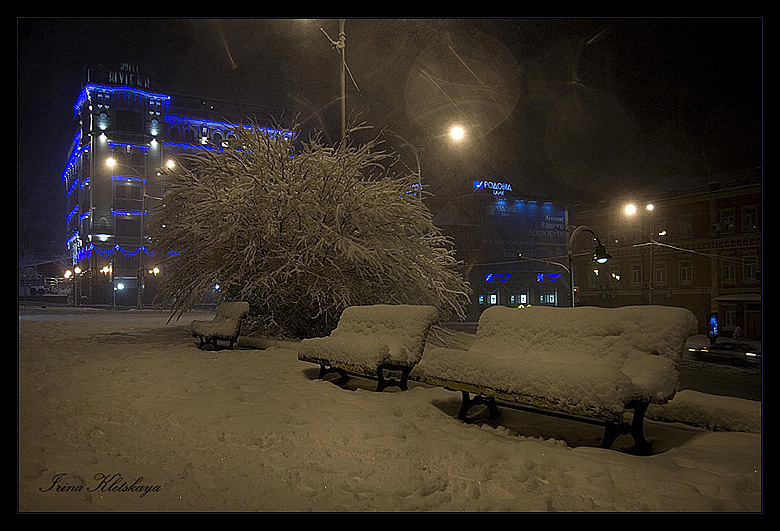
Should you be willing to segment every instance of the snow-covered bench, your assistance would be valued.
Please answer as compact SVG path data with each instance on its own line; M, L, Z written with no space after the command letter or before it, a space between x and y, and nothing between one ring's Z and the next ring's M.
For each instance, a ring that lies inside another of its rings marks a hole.
M463 393L460 419L466 420L470 408L476 404L486 404L491 416L498 416L497 400L505 406L551 414L603 425L605 429L602 448L611 448L618 435L629 433L633 436L636 453L649 454L651 446L644 436L643 419L649 403L665 403L675 395L678 383L676 364L681 358L686 339L696 332L697 318L689 311L682 308L656 306L635 306L609 309L593 307L564 308L546 307L511 308L496 306L485 310L480 317L475 341L467 351L440 347L428 349L412 375L413 379ZM634 410L631 425L622 420L627 409Z
M217 307L215 317L211 320L196 320L192 321L191 326L192 336L200 338L200 343L198 348L202 349L205 345L211 343L216 350L218 347L217 340L229 341L229 349L232 349L234 344L238 338L242 321L249 314L249 305L247 302L239 301L237 302L226 302L222 303Z
M351 374L378 380L377 392L391 386L396 386L403 390L407 390L408 374L421 358L429 329L439 318L439 311L433 306L400 305L350 306L343 311L336 328L328 337L304 339L300 344L298 354L300 360L321 365L318 378L323 379L327 374L334 372L340 375L339 384L345 383Z

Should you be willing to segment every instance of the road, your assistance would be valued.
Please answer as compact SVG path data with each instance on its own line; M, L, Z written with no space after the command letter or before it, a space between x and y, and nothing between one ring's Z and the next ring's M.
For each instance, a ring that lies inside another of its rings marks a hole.
M680 377L680 389L688 389L716 395L729 396L760 401L762 400L762 372L760 368L740 368L716 363L696 361L685 357L679 365Z

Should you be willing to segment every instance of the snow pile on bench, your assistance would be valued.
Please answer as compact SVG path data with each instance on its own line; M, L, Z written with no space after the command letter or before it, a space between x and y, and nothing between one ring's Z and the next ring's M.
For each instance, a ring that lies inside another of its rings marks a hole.
M327 337L304 339L299 346L299 359L310 361L326 360L334 364L345 364L374 369L385 363L396 365L413 366L420 360L425 342L425 338L432 324L438 320L440 312L433 306L400 305L350 306L343 311L336 329Z
M192 332L206 341L214 339L231 340L235 340L239 334L240 330L241 322L249 313L249 303L242 301L237 302L226 302L221 304L217 307L215 317L211 320L192 320L191 327Z
M631 400L663 403L673 397L678 385L676 363L681 358L687 337L696 333L696 318L690 311L680 308L656 306L637 306L617 308L580 307L572 308L542 307L514 308L495 306L485 310L480 318L475 342L468 351L436 347L428 351L413 373L413 378L430 383L455 382L530 397L537 397L548 403L558 403L586 410L622 411Z

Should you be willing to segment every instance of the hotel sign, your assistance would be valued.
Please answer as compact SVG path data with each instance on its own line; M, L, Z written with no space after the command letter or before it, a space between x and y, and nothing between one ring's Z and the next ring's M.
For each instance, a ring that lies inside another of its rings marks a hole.
M142 74L138 66L130 63L122 63L117 67L112 68L101 65L95 68L88 68L87 73L87 83L120 86L126 86L130 88L144 90L149 90L152 84L150 76Z
M127 63L121 63L119 70L108 70L108 81L112 84L125 85L133 88L148 89L150 88L150 80L149 76L144 76L140 74L139 66Z

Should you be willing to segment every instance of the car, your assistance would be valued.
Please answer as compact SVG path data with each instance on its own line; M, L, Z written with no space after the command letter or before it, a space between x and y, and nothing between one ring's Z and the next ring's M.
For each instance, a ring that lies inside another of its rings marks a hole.
M697 360L733 365L741 367L753 367L760 366L762 361L761 349L747 343L727 341L720 341L705 346L691 347L687 349L693 356Z

